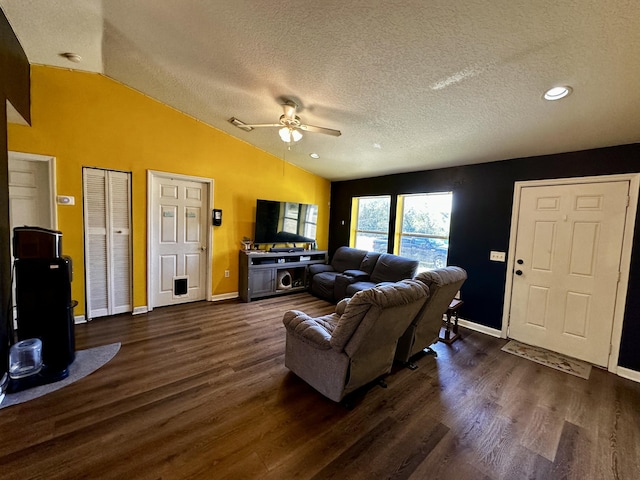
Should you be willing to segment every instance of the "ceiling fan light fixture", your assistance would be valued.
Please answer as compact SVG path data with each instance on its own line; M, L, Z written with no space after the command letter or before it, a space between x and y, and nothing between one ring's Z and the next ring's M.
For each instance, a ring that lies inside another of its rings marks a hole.
M286 143L297 142L302 138L302 134L297 130L286 126L279 129L279 134L282 141Z
M560 86L551 88L544 93L544 99L551 101L558 100L567 96L572 92L572 88L569 86Z

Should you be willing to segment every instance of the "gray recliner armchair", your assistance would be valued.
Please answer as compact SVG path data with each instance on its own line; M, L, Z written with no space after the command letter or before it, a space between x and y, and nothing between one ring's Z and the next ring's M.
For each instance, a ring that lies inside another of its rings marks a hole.
M284 314L283 322L286 328L286 343L285 366L329 399L339 402L348 394L390 372L393 362L397 341L417 314L429 295L427 285L415 280L404 280L399 282L376 287L356 293L352 298L339 301L334 314L313 318L300 311L292 310Z
M414 368L410 361L412 357L438 340L439 333L442 326L443 316L452 300L460 289L467 277L466 271L460 267L451 266L423 272L414 278L427 286L430 294L428 298L418 314L408 327L399 340L396 351L395 359Z

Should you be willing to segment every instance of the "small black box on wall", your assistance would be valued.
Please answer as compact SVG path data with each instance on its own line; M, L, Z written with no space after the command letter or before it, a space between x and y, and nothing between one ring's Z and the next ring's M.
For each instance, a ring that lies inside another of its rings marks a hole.
M213 209L212 214L212 224L215 226L220 226L222 223L222 210L220 209Z

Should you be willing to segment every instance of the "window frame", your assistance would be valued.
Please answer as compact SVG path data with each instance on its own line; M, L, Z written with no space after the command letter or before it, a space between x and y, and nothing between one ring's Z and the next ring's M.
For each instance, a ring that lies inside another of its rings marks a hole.
M386 252L400 255L403 238L415 238L430 239L443 242L440 248L446 248L446 253L443 261L438 259L442 257L437 251L439 247L435 246L436 252L430 251L434 255L433 267L422 266L426 261L414 258L422 263L418 271L423 271L429 268L438 268L446 265L448 260L451 223L451 219L453 211L453 191L437 191L435 192L422 192L401 194L367 195L352 197L352 206L349 245L356 248L358 236L363 234L368 235L385 236L387 240L387 247ZM450 196L450 204L447 235L416 232L403 232L405 214L405 199L409 197L425 197L444 195ZM389 210L388 214L389 228L385 231L359 229L360 211L360 201L364 199L380 199L383 198L388 199ZM372 248L369 250L379 251ZM404 256L414 257L405 254Z
M443 192L427 192L404 194L397 194L397 203L396 218L394 234L394 247L393 252L397 255L401 255L402 242L403 238L417 238L438 240L442 240L444 245L446 245L446 255L442 264L436 263L439 257L437 254L435 254L433 268L440 268L446 266L448 261L450 232L451 226L451 219L453 199L453 191L445 191ZM408 197L421 197L444 196L450 196L449 220L447 229L448 235L443 235L414 232L403 232L405 212L405 199ZM424 271L425 267L419 267L419 271ZM420 261L420 259L416 258L415 259Z
M352 197L352 209L350 234L349 243L350 247L356 248L358 234L365 234L386 236L387 240L387 250L389 243L390 233L389 220L387 223L387 227L386 231L367 230L358 228L360 208L360 201L364 199L388 199L388 221L391 217L391 211L393 203L393 196L388 194L382 195L365 195L356 197Z

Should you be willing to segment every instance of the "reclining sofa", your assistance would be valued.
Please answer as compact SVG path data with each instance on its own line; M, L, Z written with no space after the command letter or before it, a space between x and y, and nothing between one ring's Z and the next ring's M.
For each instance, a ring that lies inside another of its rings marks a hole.
M467 278L467 272L459 267L449 266L443 268L421 272L414 279L426 285L430 294L424 305L398 341L395 359L411 368L415 368L410 359L415 355L437 341L443 320L443 315L447 310L449 305Z
M392 367L398 339L416 316L429 296L428 287L423 283L416 280L404 280L399 282L386 284L358 292L351 298L342 300L336 305L335 313L313 318L300 311L294 310L287 311L283 318L286 334L285 366L329 399L339 402L349 393L389 373Z
M388 254L383 254L347 247L339 247L334 254L330 264L316 264L309 267L311 293L320 298L336 303L346 297L350 297L363 290L386 283L393 283L405 279L410 279L415 276L419 262L409 258Z

